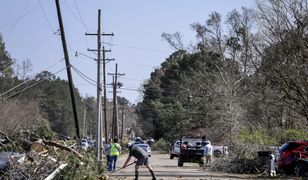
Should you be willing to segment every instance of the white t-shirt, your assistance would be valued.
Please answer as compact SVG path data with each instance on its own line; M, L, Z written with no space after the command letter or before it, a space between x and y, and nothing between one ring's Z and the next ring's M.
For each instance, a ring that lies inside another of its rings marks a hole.
M213 152L213 148L211 144L207 144L204 149L204 155L207 156L212 156Z

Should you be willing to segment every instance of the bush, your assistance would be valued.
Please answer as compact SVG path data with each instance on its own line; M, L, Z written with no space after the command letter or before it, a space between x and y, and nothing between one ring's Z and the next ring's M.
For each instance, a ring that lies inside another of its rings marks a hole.
M245 128L242 128L240 132L240 138L244 143L257 144L264 146L276 144L276 139L269 135L265 132L261 130L250 131Z
M162 138L160 139L156 142L153 144L152 149L160 152L161 153L165 153L169 151L169 144L167 140L166 142L166 140Z
M280 143L283 143L289 140L307 140L308 138L308 132L307 132L304 130L290 129L286 131L285 132L282 136L280 141L282 142Z
M45 120L43 122L45 123L35 129L34 131L34 135L35 134L40 137L46 139L50 140L54 137L55 133L51 130L49 123Z

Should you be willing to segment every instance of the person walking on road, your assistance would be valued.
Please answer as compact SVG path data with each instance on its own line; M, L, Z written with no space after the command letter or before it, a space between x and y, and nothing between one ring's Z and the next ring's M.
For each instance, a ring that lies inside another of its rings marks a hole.
M210 141L206 140L208 141L205 141L205 145L206 144L204 148L205 164L210 164L212 160L213 150L213 148Z
M125 162L122 168L125 168L128 163L130 160L132 156L136 158L137 159L135 167L135 180L139 180L138 179L139 172L138 171L139 167L145 165L148 169L152 176L152 180L156 180L156 178L152 167L150 166L148 158L148 153L146 152L140 147L136 145L135 146L132 144L128 144L129 153L128 157Z
M106 163L107 167L107 170L110 171L112 170L112 166L110 153L111 145L111 139L108 139L108 140L105 146L105 150L106 154L107 164Z
M117 159L121 152L121 147L118 143L117 144L118 140L117 138L114 138L113 141L110 146L110 159L111 159L110 163L112 167L112 171L115 171L116 167Z

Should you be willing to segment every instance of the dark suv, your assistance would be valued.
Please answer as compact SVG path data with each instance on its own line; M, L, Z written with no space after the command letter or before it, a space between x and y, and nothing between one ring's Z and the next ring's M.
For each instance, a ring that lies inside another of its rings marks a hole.
M308 159L308 141L288 141L282 145L278 150L278 154L277 161L278 169L283 171L289 174L292 173L294 173L294 170L300 168L299 166L298 168L298 163L299 161L304 159Z

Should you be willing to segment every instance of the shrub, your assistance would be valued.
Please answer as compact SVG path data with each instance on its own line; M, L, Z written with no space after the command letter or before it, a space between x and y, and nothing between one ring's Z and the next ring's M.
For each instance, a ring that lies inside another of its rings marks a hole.
M308 138L308 132L307 132L304 130L290 129L286 131L285 132L282 136L280 141L282 142L280 143L284 143L285 141L292 140L307 140Z
M152 149L161 152L159 153L164 153L169 151L169 144L167 140L166 142L166 140L162 138L160 139L156 142L153 144Z
M35 134L40 137L46 139L50 140L54 137L55 133L51 130L49 123L45 120L43 120L44 125L43 123L42 125L37 127L34 131Z
M245 128L242 128L240 132L240 139L245 143L258 144L264 146L276 144L276 139L269 135L265 132L261 130L257 130L253 131L252 132Z

